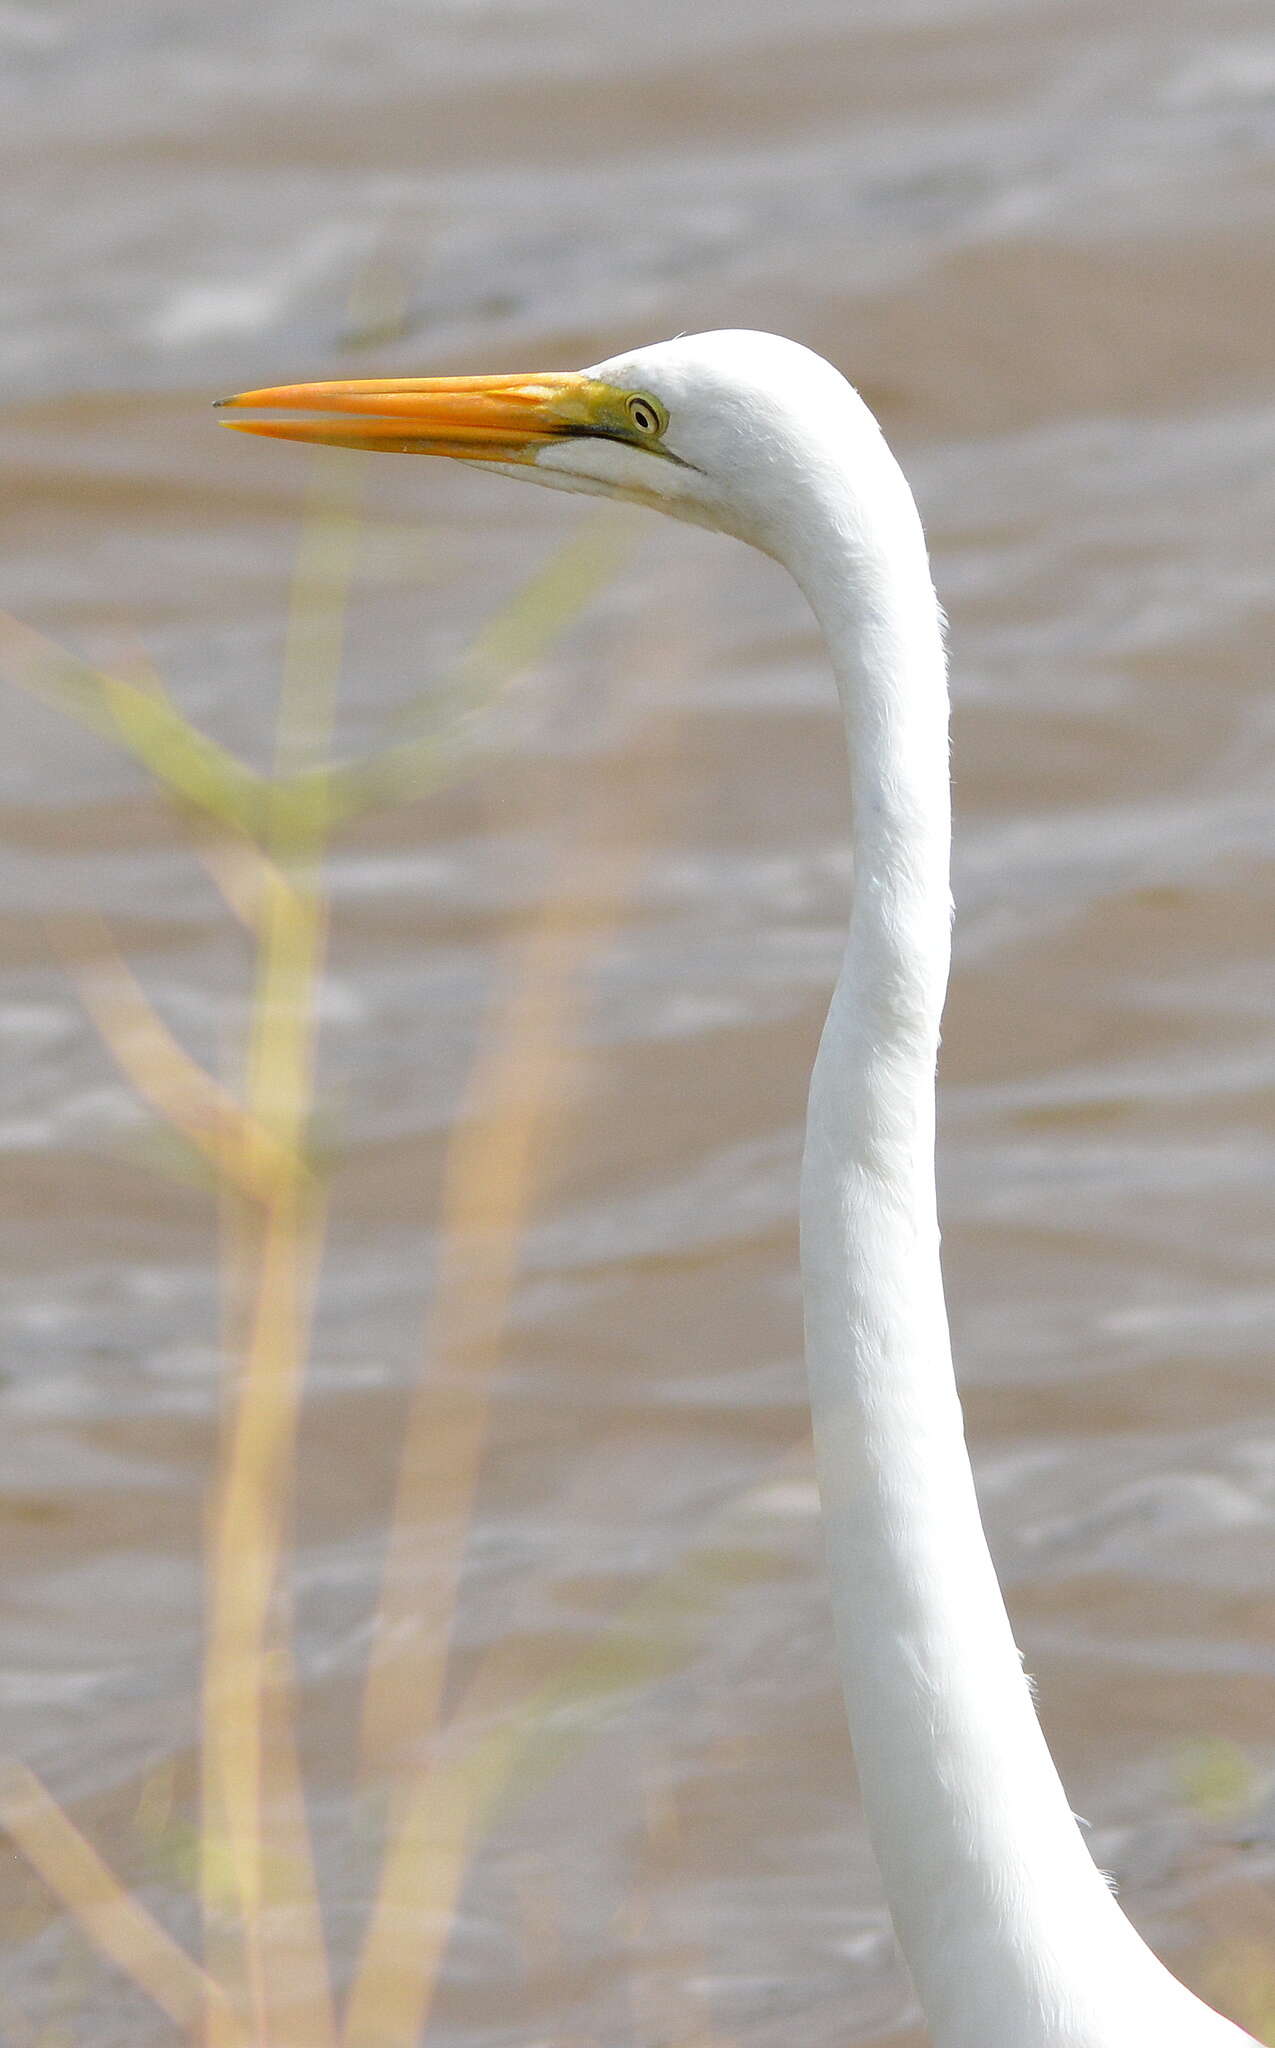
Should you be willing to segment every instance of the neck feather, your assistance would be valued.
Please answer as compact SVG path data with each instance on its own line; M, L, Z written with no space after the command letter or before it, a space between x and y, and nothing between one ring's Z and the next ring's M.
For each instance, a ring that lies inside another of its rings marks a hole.
M865 413L841 468L821 447L821 498L798 523L806 538L783 552L826 632L844 711L851 765L855 889L846 954L813 1073L802 1189L802 1256L812 1408L840 1661L865 1809L896 1929L940 2048L1128 2048L1139 2039L1200 2043L1244 2038L1184 1993L1133 1933L1085 1849L1036 1719L979 1518L952 1366L940 1267L934 1181L934 1072L949 959L949 798L946 679L940 624L917 513L899 469Z

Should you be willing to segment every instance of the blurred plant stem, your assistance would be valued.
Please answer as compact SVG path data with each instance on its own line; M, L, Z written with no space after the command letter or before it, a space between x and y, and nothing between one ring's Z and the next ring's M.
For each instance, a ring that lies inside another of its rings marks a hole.
M250 1307L226 1425L213 1515L205 1692L207 1750L204 1891L206 1925L217 1940L223 1921L222 1829L242 1937L243 1999L261 2041L279 2038L282 2022L316 2048L334 2048L336 2033L317 1889L294 1747L292 1672L274 1605L293 1504L297 1429L324 1223L324 1199L307 1154L314 1104L317 998L324 957L327 918L321 871L330 825L327 778L348 595L358 544L358 457L316 464L292 594L257 928L257 958L245 1081L247 1116L276 1139L278 1167L250 1231L235 1230L232 1245L248 1258ZM287 1915L300 1946L282 2014L267 1951L271 1922ZM287 1837L287 1855L265 1854L266 1832ZM265 1781L268 1723L274 1728L271 1783Z

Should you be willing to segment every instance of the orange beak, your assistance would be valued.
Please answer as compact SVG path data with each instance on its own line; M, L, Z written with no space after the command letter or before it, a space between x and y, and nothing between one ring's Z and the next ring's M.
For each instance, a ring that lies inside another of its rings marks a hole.
M306 412L317 416L298 420L225 420L224 426L270 438L390 452L427 453L472 461L534 462L537 448L562 437L595 431L607 388L578 373L549 373L533 375L382 379L310 383L261 389L217 401L220 406Z

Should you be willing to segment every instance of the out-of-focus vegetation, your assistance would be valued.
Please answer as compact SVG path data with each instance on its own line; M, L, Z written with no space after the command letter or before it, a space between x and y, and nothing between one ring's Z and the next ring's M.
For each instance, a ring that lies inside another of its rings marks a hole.
M130 753L181 815L191 843L250 942L252 985L245 1039L215 1076L180 1046L101 920L89 910L51 934L114 1061L212 1189L220 1245L226 1357L221 1450L209 1512L199 1811L192 1824L180 1816L169 1764L148 1779L135 1823L156 1863L197 1891L205 1933L197 1961L140 1905L38 1779L16 1760L0 1768L0 1823L96 1948L204 2048L414 2048L423 2035L463 1873L486 1827L561 1768L634 1690L682 1661L747 1546L748 1497L732 1505L672 1576L655 1582L574 1662L509 1710L509 1676L494 1651L443 1722L442 1696L452 1612L485 1438L488 1404L546 1135L558 1108L580 972L621 900L634 851L615 847L603 800L586 796L537 919L517 944L480 1042L449 1150L431 1323L390 1513L380 1610L366 1673L358 1748L369 1808L383 1815L379 1870L353 1980L339 2000L333 1988L297 1745L297 1693L290 1638L289 1544L311 1314L325 1245L326 1174L316 1132L315 1049L328 920L323 861L335 833L362 813L422 796L460 769L481 716L556 637L618 564L627 525L595 516L479 637L457 674L421 697L390 744L361 761L335 759L332 743L347 596L358 555L361 457L323 455L299 547L272 771L260 774L187 721L153 671L105 674L12 618L0 618L0 672ZM687 2011L669 2038L707 2039L702 2014ZM587 875L590 915L583 919L573 898Z

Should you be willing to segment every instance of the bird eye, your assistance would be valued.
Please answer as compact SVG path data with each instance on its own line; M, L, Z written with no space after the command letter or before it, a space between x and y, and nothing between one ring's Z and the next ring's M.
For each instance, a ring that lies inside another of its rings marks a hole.
M641 393L628 396L626 407L630 422L637 431L645 435L655 435L663 431L666 421L666 415L655 400Z

